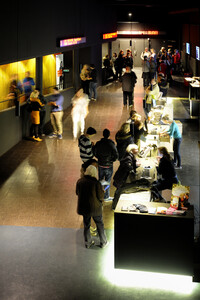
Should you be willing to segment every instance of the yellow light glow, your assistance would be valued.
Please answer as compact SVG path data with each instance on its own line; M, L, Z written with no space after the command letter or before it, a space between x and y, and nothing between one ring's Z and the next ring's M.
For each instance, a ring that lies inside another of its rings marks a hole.
M110 242L109 246L106 250L105 255L105 259L103 265L103 270L105 278L109 281L114 285L122 287L139 288L157 290L159 290L176 293L178 294L191 295L194 290L198 284L192 282L192 276L186 276L169 274L148 272L132 271L128 270L114 269L114 236Z

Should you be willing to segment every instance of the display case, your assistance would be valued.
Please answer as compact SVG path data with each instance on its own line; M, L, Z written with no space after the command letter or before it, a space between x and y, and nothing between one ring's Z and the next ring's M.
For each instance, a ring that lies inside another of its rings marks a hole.
M168 208L171 204L150 202L141 200L140 193L128 194L128 198L125 196L121 196L114 212L114 262L115 268L143 271L165 273L174 274L189 275L193 276L193 250L194 228L194 217L193 206L188 210L184 216L154 214L150 213L131 212L128 208L135 204L144 204L151 212L155 211L158 207L164 207Z

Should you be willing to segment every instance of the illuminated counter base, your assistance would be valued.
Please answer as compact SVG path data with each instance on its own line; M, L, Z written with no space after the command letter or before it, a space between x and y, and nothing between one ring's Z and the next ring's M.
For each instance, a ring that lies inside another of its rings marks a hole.
M194 226L194 220L193 209L188 212L186 216L153 215L147 214L127 212L122 212L121 209L122 205L138 204L135 198L136 194L134 196L135 201L131 200L119 200L118 204L115 210L114 217L114 262L115 268L142 271L175 274L186 275L193 276L193 248ZM169 207L169 204L150 202L145 202L145 206L163 206Z

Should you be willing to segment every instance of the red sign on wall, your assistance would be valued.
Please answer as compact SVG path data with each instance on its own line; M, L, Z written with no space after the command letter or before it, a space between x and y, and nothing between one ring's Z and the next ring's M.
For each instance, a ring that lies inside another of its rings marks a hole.
M60 40L60 47L63 47L75 45L83 43L86 43L86 37L79 37L77 38L73 38Z
M103 34L103 39L110 39L117 38L117 32L112 32L114 33L107 33Z

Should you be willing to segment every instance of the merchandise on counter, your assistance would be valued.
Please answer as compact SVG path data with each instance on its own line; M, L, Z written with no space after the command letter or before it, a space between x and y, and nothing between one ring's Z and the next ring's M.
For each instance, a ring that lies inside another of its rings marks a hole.
M125 206L125 205L121 207L121 211L128 211L129 210L128 206Z
M137 210L135 205L133 204L129 206L129 211L132 212L136 212Z
M143 169L141 178L142 177L147 179L151 179L150 172L150 170L153 168L150 166L145 166Z
M149 207L148 209L148 213L151 214L156 214L157 210L157 208L155 207Z
M189 201L188 203L190 188L191 187L178 184L173 184L172 189L171 203L171 207L178 209L178 208L182 208L182 209L189 206Z
M136 208L141 212L139 213L148 213L148 210L146 206L141 204L135 204Z
M157 214L166 214L167 208L165 207L158 207L157 210Z

